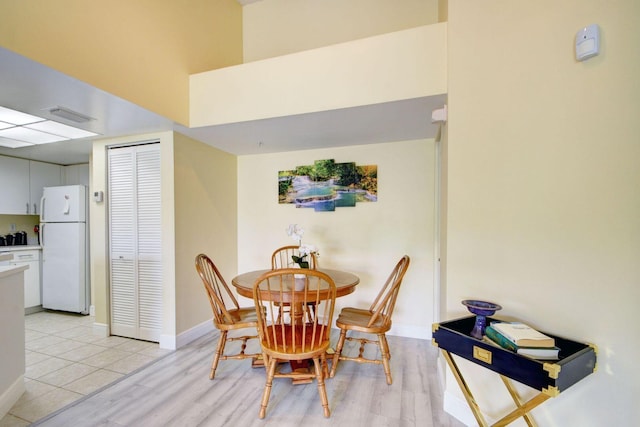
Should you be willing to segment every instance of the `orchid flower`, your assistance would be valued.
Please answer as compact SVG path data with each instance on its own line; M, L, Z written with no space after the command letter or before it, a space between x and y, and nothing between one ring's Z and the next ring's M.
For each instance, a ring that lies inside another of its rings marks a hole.
M313 253L317 255L318 255L318 251L316 246L315 245L305 244L306 245L301 245L299 248L299 252L301 256L304 256L309 255Z
M306 259L308 255L314 254L316 257L320 255L315 245L304 244L306 245L300 245L299 250L299 256L292 255L292 260L302 268L309 268L310 266L309 261Z
M299 246L298 251L298 255L292 255L292 259L294 263L298 264L302 268L309 268L309 263L306 259L308 255L313 254L316 256L319 256L318 250L316 246L307 244L303 245L301 244L303 233L304 235L304 229L297 224L290 224L286 230L287 231L287 235L297 241Z
M293 238L296 242L297 241L300 246L302 238L302 237L304 233L304 229L297 224L290 224L286 230L289 237Z

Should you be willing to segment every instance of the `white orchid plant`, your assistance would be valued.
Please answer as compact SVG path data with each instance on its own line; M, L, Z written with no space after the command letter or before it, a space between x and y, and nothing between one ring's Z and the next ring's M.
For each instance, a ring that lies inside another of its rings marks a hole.
M292 259L294 263L298 264L302 268L309 268L309 261L306 259L312 255L319 256L318 248L314 245L306 244L302 245L302 237L304 234L304 229L297 224L290 224L287 230L287 235L297 241L299 246L298 251L298 255L292 255Z

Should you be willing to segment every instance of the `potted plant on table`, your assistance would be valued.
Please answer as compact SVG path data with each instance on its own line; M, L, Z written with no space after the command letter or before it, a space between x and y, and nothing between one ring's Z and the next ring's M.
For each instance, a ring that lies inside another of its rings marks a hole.
M298 255L292 255L292 262L300 268L310 268L310 260L311 256L319 257L319 253L317 247L314 245L301 243L304 233L304 229L297 224L290 224L287 230L287 234L296 241L298 242ZM299 276L304 277L304 274Z

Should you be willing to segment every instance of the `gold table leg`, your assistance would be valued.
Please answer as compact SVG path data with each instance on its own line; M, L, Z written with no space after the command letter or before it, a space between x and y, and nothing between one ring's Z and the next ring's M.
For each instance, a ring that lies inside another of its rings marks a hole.
M489 427L483 416L477 404L456 363L449 352L445 350L441 350L458 383L468 404L474 415L480 427Z
M507 377L500 375L501 378L513 400L517 408L493 424L492 427L501 427L509 424L518 418L523 417L529 427L533 427L537 426L529 412L542 403L547 400L550 396L540 393L525 403L522 402L520 397ZM481 427L487 427L489 426L483 416L478 405L451 354L447 350L442 350L443 355L456 379L474 416Z
M528 401L522 404L519 397L508 380L509 379L503 377L503 380L516 404L517 408L492 425L496 427L507 425L518 418L523 417L530 427L536 427L537 425L529 413L533 409L548 399L550 396L540 393Z

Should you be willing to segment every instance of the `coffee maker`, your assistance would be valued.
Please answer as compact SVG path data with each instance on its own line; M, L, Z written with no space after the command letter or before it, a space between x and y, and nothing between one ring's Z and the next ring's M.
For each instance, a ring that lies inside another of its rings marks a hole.
M14 234L14 240L13 244L16 246L23 245L27 245L27 235L26 231L19 231Z

